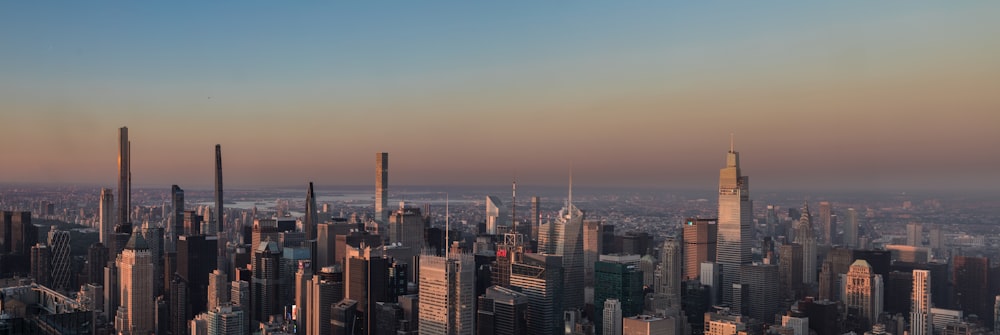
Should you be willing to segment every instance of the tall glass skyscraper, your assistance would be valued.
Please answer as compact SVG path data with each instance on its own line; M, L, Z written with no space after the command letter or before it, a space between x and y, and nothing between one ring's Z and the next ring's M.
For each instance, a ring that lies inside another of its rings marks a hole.
M553 222L542 224L540 228L539 243L539 253L558 255L563 257L564 281L564 296L563 301L565 309L584 308L584 277L583 222L586 215L572 203L572 180L571 178L569 195L566 206L559 213L559 217Z
M732 145L727 155L727 166L720 170L717 252L717 260L722 274L721 285L723 303L730 305L733 301L733 284L740 284L740 266L751 264L752 260L751 248L752 204L749 198L749 178L741 173L739 162L739 155Z

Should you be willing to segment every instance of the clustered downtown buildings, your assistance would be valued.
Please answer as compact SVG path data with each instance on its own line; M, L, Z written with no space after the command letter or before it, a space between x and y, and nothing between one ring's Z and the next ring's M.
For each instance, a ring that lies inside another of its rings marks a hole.
M973 335L993 330L1000 315L1000 273L985 258L955 254L950 265L941 261L941 230L932 226L929 246L925 246L922 225L908 225L906 244L873 248L859 224L861 214L851 207L839 223L831 202L820 202L816 226L808 201L782 219L774 205L767 205L764 218L755 218L748 176L741 170L739 154L732 144L719 175L717 216L693 217L676 223L678 233L660 241L647 234L615 232L615 225L589 216L573 202L572 175L565 202L553 219L543 219L540 196L531 197L527 219L518 217L515 191L508 208L498 196L486 196L484 222L473 232L451 228L446 204L444 222L435 221L428 207L389 207L389 153L376 153L374 212L338 216L319 208L313 182L307 185L303 215L298 217L225 207L221 145L215 145L214 206L192 211L179 184L171 186L162 222L138 222L132 203L131 144L127 127L119 130L118 189L100 188L98 241L88 247L80 287L72 287L71 234L54 226L41 237L29 212L3 211L0 223L0 275L5 276L0 315L0 334L309 334L608 334L735 335L739 334L830 335L848 334Z

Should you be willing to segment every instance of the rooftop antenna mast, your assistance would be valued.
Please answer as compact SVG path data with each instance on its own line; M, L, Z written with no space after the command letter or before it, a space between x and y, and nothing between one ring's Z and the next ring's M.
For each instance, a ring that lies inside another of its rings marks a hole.
M517 233L518 231L516 215L516 173L512 185L512 201L511 206L512 210L511 221L511 226L513 227L514 233Z
M572 206L573 208L572 201L573 177L573 172L572 165L571 165L569 173L569 190L567 203L567 208L569 215L572 215Z
M734 135L735 134L731 133L731 145L730 152L733 153L735 152L734 139Z

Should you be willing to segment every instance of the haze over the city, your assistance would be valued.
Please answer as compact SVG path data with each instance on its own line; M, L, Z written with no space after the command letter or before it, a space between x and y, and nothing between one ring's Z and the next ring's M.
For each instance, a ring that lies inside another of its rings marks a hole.
M579 185L713 189L732 134L753 189L997 189L1000 185L1000 20L1000 1L779 3L531 2L263 3L118 3L98 8L94 2L8 2L0 3L0 150L3 154L0 183L45 182L115 183L118 127L130 127L133 184L211 187L214 144L222 144L227 185L366 185L372 183L374 152L391 152L392 185L506 185L515 175L522 184L564 185L571 164Z

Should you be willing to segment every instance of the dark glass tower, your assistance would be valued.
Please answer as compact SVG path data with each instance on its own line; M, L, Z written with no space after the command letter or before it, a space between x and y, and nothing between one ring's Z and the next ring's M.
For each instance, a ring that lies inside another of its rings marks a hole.
M215 255L217 248L217 241L216 236L194 235L190 236L184 235L178 239L177 252L177 272L186 283L189 294L188 317L207 311L208 282L209 274L216 268Z
M282 309L279 304L280 286L280 263L281 253L279 249L278 243L272 240L268 240L260 243L255 250L252 267L253 274L251 286L251 294L252 322L266 322L270 316L280 314Z
M625 264L599 261L595 264L595 280L594 297L595 315L603 316L605 301L609 299L617 299L621 302L622 316L627 317L634 316L642 313L644 301L643 282L643 273L633 266ZM603 329L603 317L595 317L595 329Z
M171 240L172 247L175 249L169 251L176 251L176 242L177 236L183 235L185 230L184 225L185 218L184 217L184 191L177 185L172 185L171 190L172 220Z
M317 211L313 183L309 182L306 198L305 211L303 226L306 237L306 240L317 240Z

